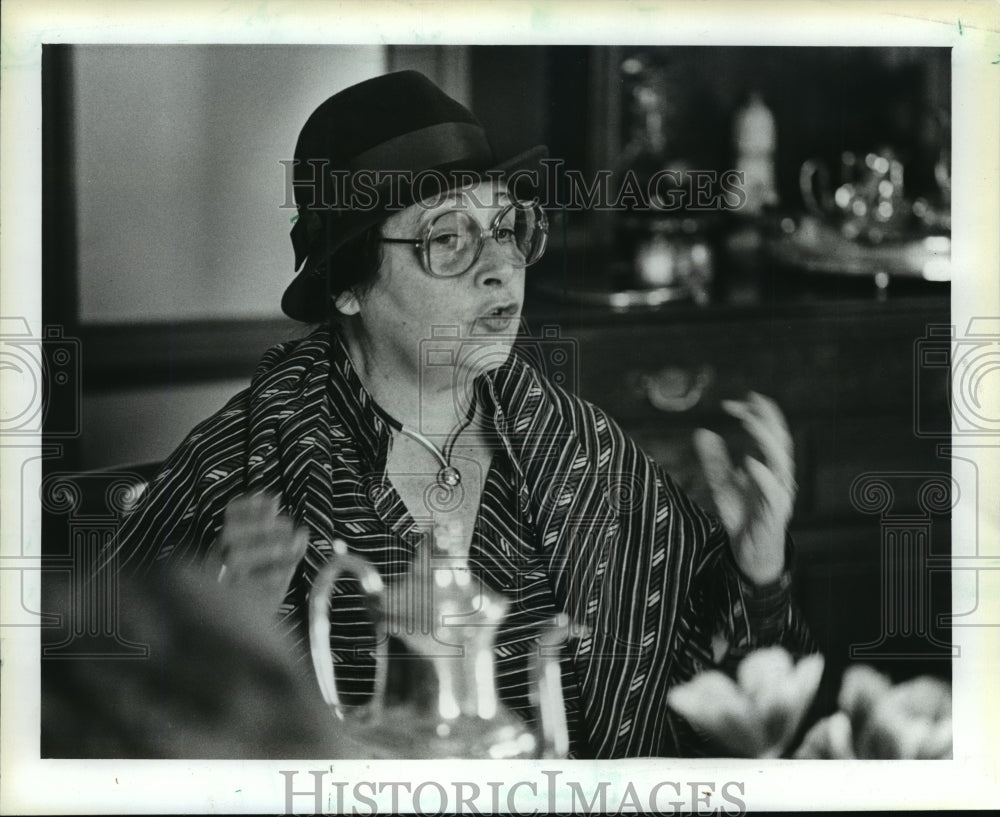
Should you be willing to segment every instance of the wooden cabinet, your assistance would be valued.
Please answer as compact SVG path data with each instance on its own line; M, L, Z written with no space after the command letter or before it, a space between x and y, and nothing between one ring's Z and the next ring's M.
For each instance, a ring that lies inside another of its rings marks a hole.
M794 438L799 489L791 531L797 547L796 582L798 599L831 664L863 659L897 675L949 671L947 635L937 618L950 610L950 580L947 565L951 542L948 513L931 499L939 487L947 494L950 463L937 450L949 437L918 435L918 429L948 429L948 361L930 366L921 351L932 329L950 323L947 293L914 294L882 300L810 294L742 302L734 298L704 307L676 304L637 313L563 304L530 291L524 310L537 361L556 381L603 408L705 508L713 505L691 441L691 431L704 425L724 435L737 459L751 447L737 424L721 410L720 401L754 390L773 397L784 411ZM150 328L137 334L133 327L92 330L84 338L87 353L83 365L85 394L125 382L153 385L248 375L265 347L304 329L273 322ZM874 653L851 658L851 647L880 642Z
M947 557L951 547L948 515L926 507L924 482L948 487L949 462L936 449L948 439L918 436L916 427L948 427L948 367L918 370L920 345L931 328L949 323L948 297L930 295L887 300L829 300L745 306L672 306L644 312L618 313L530 299L527 312L532 330L558 326L558 339L576 356L573 376L579 395L606 409L701 505L713 507L691 440L691 431L703 425L725 436L735 459L753 448L737 423L722 411L719 400L744 396L750 389L773 397L785 413L794 437L799 490L791 532L797 544L797 593L816 636L833 663L864 659L898 675L929 671L947 672L947 635L937 627L937 615L951 609L948 576L907 555L887 551L902 519L910 520L909 534L928 558ZM851 656L851 647L882 640L889 630L888 647ZM891 494L891 505L881 509L876 501L879 490ZM896 599L900 587L910 595Z

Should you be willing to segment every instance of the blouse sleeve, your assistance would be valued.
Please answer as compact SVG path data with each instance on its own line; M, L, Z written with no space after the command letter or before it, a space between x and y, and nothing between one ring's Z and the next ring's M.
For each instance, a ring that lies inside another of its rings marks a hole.
M243 490L242 461L245 443L241 393L237 395L217 414L198 425L170 456L150 483L143 498L123 521L109 546L100 569L111 568L126 575L143 575L157 565L195 563L204 557L217 538L226 504Z
M661 487L671 498L680 514L693 517L700 522L696 527L705 532L704 541L695 547L694 567L688 592L689 596L684 624L690 629L690 646L695 652L689 667L692 673L713 667L730 671L748 653L758 648L780 645L796 656L816 651L816 646L792 595L792 572L794 564L794 546L790 535L786 535L784 571L775 581L764 585L755 584L740 571L736 563L728 534L717 517L706 512L683 495L670 478L659 470ZM711 646L707 653L703 646L707 643Z
M727 535L723 533L726 545L718 567L718 608L723 615L720 630L724 637L724 656L715 656L722 669L729 671L748 653L758 648L781 645L795 657L817 651L816 646L802 615L792 596L794 548L790 534L785 537L785 567L782 574L773 582L763 585L756 584L742 574L735 562Z
M677 594L678 604L683 611L677 621L670 658L671 666L661 693L701 672L714 669L733 675L740 660L757 648L780 645L796 657L815 651L816 647L792 595L793 544L790 537L786 537L786 560L784 573L773 583L757 586L740 572L732 552L728 535L718 518L706 512L690 500L667 475L657 468L659 501L669 503L673 514L684 523L658 532L667 538L667 550L678 547L671 539L671 531L683 529L696 532L690 553L691 562L681 578L664 578ZM658 731L657 753L665 755L698 756L709 751L701 736L682 718L668 708L664 708Z

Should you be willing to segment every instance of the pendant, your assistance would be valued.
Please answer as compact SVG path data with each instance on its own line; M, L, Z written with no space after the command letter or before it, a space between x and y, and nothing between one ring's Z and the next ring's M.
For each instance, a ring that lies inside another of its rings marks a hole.
M439 484L445 487L454 488L460 484L461 480L460 472L454 467L449 465L438 471L437 478Z

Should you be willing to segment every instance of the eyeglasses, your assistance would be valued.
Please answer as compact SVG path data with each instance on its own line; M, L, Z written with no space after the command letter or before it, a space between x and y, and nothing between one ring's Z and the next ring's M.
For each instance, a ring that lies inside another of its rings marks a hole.
M460 210L444 211L429 222L421 238L381 238L382 242L408 244L420 249L423 266L426 272L435 277L452 277L460 275L471 269L481 255L487 236L479 222L467 212ZM536 204L511 203L498 212L489 226L488 233L500 247L504 258L516 267L526 267L538 261L544 252L548 234L548 222L543 210Z

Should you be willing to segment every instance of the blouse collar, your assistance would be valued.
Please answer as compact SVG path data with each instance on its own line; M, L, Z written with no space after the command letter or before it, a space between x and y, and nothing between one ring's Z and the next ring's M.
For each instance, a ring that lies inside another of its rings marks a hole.
M355 442L362 461L371 468L384 468L395 423L390 414L374 400L363 384L340 332L334 329L330 331L330 379L334 421L342 425L347 437ZM516 354L511 354L502 366L477 376L474 382L474 390L479 409L491 423L510 456L516 462L510 439L513 431L522 425L517 419L530 417L532 400L540 395L537 387L527 388L529 380L532 384L537 376L528 364Z

